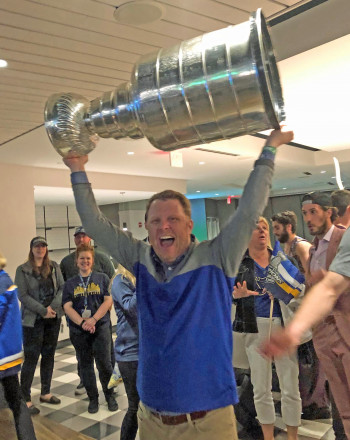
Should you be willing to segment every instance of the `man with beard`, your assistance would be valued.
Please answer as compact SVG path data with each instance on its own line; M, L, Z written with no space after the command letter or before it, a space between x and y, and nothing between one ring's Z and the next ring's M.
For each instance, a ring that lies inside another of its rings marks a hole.
M303 274L306 272L307 267L307 263L309 256L309 252L311 245L308 241L303 238L296 235L296 231L297 219L296 214L292 211L284 211L272 216L273 233L274 233L276 239L282 244L284 244L284 252L287 256L292 257L297 261L299 269Z
M308 292L300 308L291 322L281 331L272 335L269 341L265 342L261 348L261 352L266 356L271 358L280 356L300 343L301 337L306 330L313 327L313 336L315 348L321 364L326 373L334 399L341 415L341 420L336 420L333 413L333 426L337 439L350 439L350 300L349 265L350 245L350 232L336 227L332 223L335 216L335 211L331 206L331 197L327 194L314 192L304 196L302 200L302 208L304 219L311 233L315 238L310 254L309 268L307 277L308 285L313 286ZM330 265L330 270L326 275L324 269L328 270ZM345 232L344 240L339 244Z
M337 209L332 206L332 200L330 194L319 192L313 192L305 195L302 199L302 214L311 235L315 236L310 252L310 256L306 276L307 286L311 287L323 278L335 256L340 242L346 229L341 229L332 224L337 219ZM326 319L313 329L313 341L317 355L329 381L332 381L334 367L330 368L329 358L332 357L332 348L328 342L328 336L334 326L336 327L336 319L332 313ZM337 440L346 438L336 405L332 402L333 427ZM335 389L332 393L337 394Z
M310 420L323 419L330 418L330 404L326 387L326 378L318 360L312 340L298 346L298 351L299 369L300 373L299 378L299 385L302 402L302 418ZM308 241L303 238L296 235L297 217L293 211L284 211L273 215L271 219L273 227L273 232L277 240L284 245L284 251L286 255L295 259L298 264L299 269L304 275L308 268L308 262L311 245Z

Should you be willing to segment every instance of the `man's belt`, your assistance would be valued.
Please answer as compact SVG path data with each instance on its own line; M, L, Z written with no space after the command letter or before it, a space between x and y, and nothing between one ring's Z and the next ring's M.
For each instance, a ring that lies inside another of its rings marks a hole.
M206 414L210 411L198 411L186 414L172 415L165 415L157 412L151 411L150 411L153 416L161 420L163 424L168 425L176 425L184 423L188 421L188 417L186 416L189 416L192 421L195 420L200 419L206 416Z

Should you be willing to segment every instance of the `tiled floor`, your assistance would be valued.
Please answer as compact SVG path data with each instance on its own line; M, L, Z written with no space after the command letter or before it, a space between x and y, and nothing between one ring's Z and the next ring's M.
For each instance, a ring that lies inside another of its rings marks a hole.
M96 439L111 440L119 440L120 436L120 428L127 406L127 399L123 384L120 384L117 389L117 398L119 409L117 412L110 412L107 408L100 385L98 380L100 407L98 413L94 414L89 414L87 410L88 406L88 399L86 394L77 397L74 392L79 380L77 372L75 352L73 347L70 345L65 347L57 349L55 357L55 365L51 389L52 393L61 399L61 404L57 405L44 404L39 402L40 388L40 372L38 367L36 371L32 387L32 401L40 410L40 414L74 430Z
M102 390L100 393L100 408L98 414L91 414L87 413L88 401L86 394L79 396L75 396L74 392L79 380L76 371L76 359L74 350L72 346L67 346L62 348L57 349L55 359L55 366L52 383L52 393L60 398L62 402L58 405L43 404L39 402L40 387L39 368L36 372L32 388L32 401L40 408L41 414L62 424L72 429L83 433L93 438L100 440L119 440L120 436L120 428L127 406L127 399L123 384L119 385L117 389L118 393L117 398L119 409L116 413L108 411L103 395ZM333 440L334 437L330 419L322 421L303 421L302 425L299 430L299 440L305 440L317 439L328 440ZM286 440L286 434L283 430L283 422L277 417L276 426L280 428L275 440Z

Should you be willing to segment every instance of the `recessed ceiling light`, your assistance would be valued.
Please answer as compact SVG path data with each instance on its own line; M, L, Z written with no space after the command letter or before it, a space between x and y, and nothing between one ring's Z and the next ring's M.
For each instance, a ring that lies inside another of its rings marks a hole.
M320 171L320 173L327 173L325 172L327 171L324 170Z
M155 22L159 20L163 17L165 10L164 6L154 1L145 0L141 0L135 1L129 1L125 3L120 6L115 8L114 13L114 19L119 23L129 25L142 25Z
M333 176L330 178L335 179L336 179L336 176Z
M199 165L204 165L205 163L206 162L203 161L199 162Z
M285 190L288 188L284 187L281 189Z
M200 190L195 191L198 193L200 193Z
M130 151L131 152L127 152L128 155L134 155L134 152Z
M214 195L219 196L218 192L217 194Z
M4 68L8 66L8 64L6 60L0 59L0 68Z

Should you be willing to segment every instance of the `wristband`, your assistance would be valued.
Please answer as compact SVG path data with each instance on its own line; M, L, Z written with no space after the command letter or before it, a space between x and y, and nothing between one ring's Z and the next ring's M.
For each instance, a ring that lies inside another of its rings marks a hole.
M82 320L80 324L78 325L82 328L83 325L85 321L86 320Z
M97 319L93 316L92 317L95 321L97 324Z
M275 159L276 151L277 151L276 147L268 146L264 146L261 154L259 158L260 159L268 159L273 160Z

